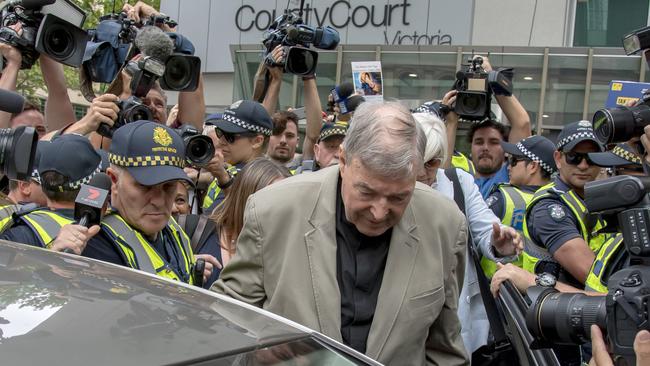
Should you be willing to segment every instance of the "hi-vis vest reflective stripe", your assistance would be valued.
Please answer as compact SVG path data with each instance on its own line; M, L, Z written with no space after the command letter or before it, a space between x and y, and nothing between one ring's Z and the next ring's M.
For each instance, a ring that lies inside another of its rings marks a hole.
M588 290L604 293L608 293L607 284L607 279L602 277L608 272L607 270L608 266L612 265L611 259L619 252L619 248L623 248L622 244L623 242L623 236L619 233L614 237L607 240L598 253L593 263L585 283L585 289Z
M62 227L68 224L74 223L74 220L50 210L44 209L38 209L21 216L21 217L37 236L40 242L40 245L44 248L50 248L51 243L58 234Z
M14 213L20 210L21 205L13 204L15 205L5 205L0 208L0 233L1 233L12 225L13 221L13 213Z
M454 151L454 153L452 157L451 164L453 167L462 169L469 173L470 175L475 176L475 169L472 162L465 155L458 151Z
M594 234L606 225L600 218L591 229L586 223L588 212L581 198L572 190L565 192L556 190L554 182L540 188L535 194L528 206L524 220L523 227L525 238L524 242L525 246L523 257L523 268L534 274L535 264L541 259L553 257L544 246L535 242L531 237L528 231L527 221L534 205L544 198L552 196L558 196L570 209L579 224L578 228L584 240L595 254L611 235L603 234Z
M216 179L211 182L208 188L206 195L204 198L202 208L205 209L210 208L221 192L221 188L217 185L217 181ZM230 174L232 178L239 172L235 166L228 166L227 170Z
M497 188L503 195L505 202L505 212L501 222L504 225L512 227L516 230L523 236L523 223L527 205L532 199L535 194L522 191L522 190L509 184L500 184ZM496 263L484 257L481 260L481 265L487 277L491 278L493 276L497 269ZM512 263L520 267L522 266L523 262L521 255L517 260Z
M117 248L126 259L129 267L137 269L164 277L192 284L191 271L193 263L193 255L189 239L182 229L173 218L170 218L167 226L173 235L174 243L182 257L180 261L183 266L183 273L177 273L172 269L170 265L149 243L140 233L129 226L122 217L116 214L111 214L104 217L101 224L105 231L110 236Z

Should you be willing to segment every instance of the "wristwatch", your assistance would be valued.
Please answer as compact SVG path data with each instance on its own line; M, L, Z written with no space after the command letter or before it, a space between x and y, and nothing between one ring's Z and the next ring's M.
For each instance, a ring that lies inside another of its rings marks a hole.
M537 286L548 287L555 287L556 282L556 278L552 274L544 272L545 273L538 274L535 280L535 282Z

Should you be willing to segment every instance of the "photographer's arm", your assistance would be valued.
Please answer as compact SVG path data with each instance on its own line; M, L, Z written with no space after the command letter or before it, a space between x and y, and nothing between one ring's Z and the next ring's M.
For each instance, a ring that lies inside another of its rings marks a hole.
M508 279L521 293L525 294L528 288L536 285L536 275L527 271L510 263L504 265L500 263L497 263L498 270L491 279L490 288L493 295L497 297L501 284ZM588 291L583 290L558 281L554 287L560 292L567 293L582 293L589 296L604 296L604 294L596 292Z
M84 135L88 135L96 131L101 123L105 123L112 126L119 112L119 108L116 103L119 99L118 97L112 94L103 94L93 100L85 116L73 124L64 131L64 134L74 133Z
M442 165L444 169L451 167L451 163L453 155L455 150L455 146L457 131L459 123L459 116L453 111L453 107L455 103L457 94L457 90L451 90L445 94L441 102L442 104L450 107L451 109L447 114L445 118L446 132L448 144L447 151L447 159Z
M278 103L283 74L283 68L280 66L266 66L270 75L269 85L266 94L262 103L264 107L270 115L273 115L276 111ZM277 46L272 53L272 58L276 64L282 64L285 60L284 50L283 46ZM264 77L262 74L260 77Z
M68 95L64 72L63 65L55 61L41 53L39 62L45 84L47 88L48 96L45 106L45 120L48 131L57 130L76 120L73 107Z
M184 124L191 124L200 131L203 129L206 108L203 84L203 77L202 74L199 78L198 86L196 90L192 92L180 92L178 96L178 120Z
M6 62L0 78L0 88L12 91L15 91L17 82L18 74L20 70L22 60L22 56L18 49L4 43L0 43L0 53L5 58ZM11 113L4 112L0 112L0 128L10 128Z
M322 123L322 108L318 92L315 78L304 80L304 99L305 103L306 125L305 138L303 144L303 160L309 160L314 158L314 153L313 148L318 139Z
M532 135L530 117L525 109L514 95L510 96L496 95L497 102L510 123L510 131L508 139L509 143L517 143L522 139ZM474 56L483 58L483 63L482 65L485 71L488 72L493 70L488 58L484 56Z

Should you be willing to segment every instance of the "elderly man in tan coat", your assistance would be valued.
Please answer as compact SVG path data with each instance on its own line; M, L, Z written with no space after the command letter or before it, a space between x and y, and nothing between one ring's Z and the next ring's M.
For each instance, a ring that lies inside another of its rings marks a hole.
M465 219L454 203L428 187L416 182L416 177L423 164L422 155L424 140L408 110L397 103L365 103L356 111L341 149L340 165L324 169L316 173L294 177L272 185L252 195L247 204L244 227L238 239L236 255L213 286L213 290L273 312L330 336L387 365L464 365L469 364L460 335L460 325L456 314L460 285L463 281L467 234Z

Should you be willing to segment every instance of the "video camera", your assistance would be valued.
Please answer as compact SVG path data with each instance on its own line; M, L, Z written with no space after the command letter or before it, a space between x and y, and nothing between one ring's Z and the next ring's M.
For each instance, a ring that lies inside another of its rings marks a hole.
M469 59L466 71L459 70L456 74L456 80L453 87L458 91L456 99L454 111L458 114L461 119L476 122L483 121L490 116L492 94L510 96L512 95L512 85L513 69L500 69L497 71L486 72L483 67L483 57L476 57L472 59Z
M74 67L79 67L82 63L82 59L85 51L88 34L81 27L85 21L86 13L71 0L15 0L2 2L3 6L0 10L1 23L0 32L0 42L16 47L21 52L22 58L21 69L30 69L42 53L63 64ZM19 26L21 31L14 30Z
M308 75L313 74L317 65L318 55L316 51L308 49L312 45L317 49L332 50L338 46L340 40L338 32L333 28L329 26L323 27L312 27L304 24L301 17L304 0L302 0L300 8L299 15L295 15L287 9L284 14L277 18L270 26L264 36L263 43L266 49L265 56L265 61L268 65L275 66L282 66L273 61L271 57L271 53L277 46L281 45L285 47L286 59L284 63L284 71L290 73L298 75Z
M200 168L206 167L214 156L215 148L210 137L203 135L194 127L190 125L184 125L180 128L175 130L183 139L185 147L186 162L193 167Z
M650 298L650 196L650 177L626 176L617 176L605 180L590 182L585 185L586 206L589 212L602 214L608 223L607 231L622 232L626 253L629 258L629 265L611 274L607 280L608 296L589 296L579 293L560 293L553 288L535 286L527 291L533 303L526 317L528 328L536 339L531 348L546 348L553 344L581 344L589 341L591 324L595 324L606 330L614 355L631 365L635 365L635 357L633 343L637 332L643 329L650 330L650 309L648 305Z

